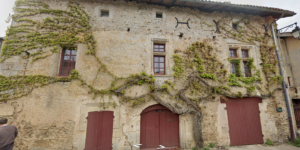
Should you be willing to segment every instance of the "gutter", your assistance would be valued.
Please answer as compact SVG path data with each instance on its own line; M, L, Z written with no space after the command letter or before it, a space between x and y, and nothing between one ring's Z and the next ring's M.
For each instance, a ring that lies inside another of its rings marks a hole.
M290 101L288 96L287 89L285 85L285 79L282 66L280 57L278 47L279 47L277 43L277 38L276 40L277 35L276 35L274 30L274 26L273 26L275 22L274 21L271 25L272 30L273 38L276 48L276 52L279 66L280 70L280 73L283 79L282 85L284 92L285 99L288 115L289 124L290 128L291 139L294 139L296 136L293 125L292 119L291 108Z

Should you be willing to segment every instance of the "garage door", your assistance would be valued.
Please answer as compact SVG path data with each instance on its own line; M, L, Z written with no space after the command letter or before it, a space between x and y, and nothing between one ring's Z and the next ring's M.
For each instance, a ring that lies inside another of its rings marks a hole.
M241 145L262 144L263 142L263 136L261 127L260 116L259 108L258 103L261 103L263 101L259 98L238 98L234 99L229 99L226 101L221 101L222 103L226 103L226 107L227 111L229 128L230 141L231 145Z
M161 105L153 105L144 110L141 114L141 132L140 143L142 144L141 149L146 149L148 150L155 149L159 148L159 144L169 148L174 147L179 147L179 115L172 112L167 108Z

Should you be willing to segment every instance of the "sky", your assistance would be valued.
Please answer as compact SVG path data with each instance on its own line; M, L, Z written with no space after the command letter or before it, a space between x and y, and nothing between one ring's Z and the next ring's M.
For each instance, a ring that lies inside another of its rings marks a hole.
M300 27L300 0L212 0L215 1L223 2L225 1L229 1L233 4L246 4L262 6L273 7L289 10L293 11L297 13L295 16L281 19L277 22L279 28L281 28L289 25L293 23L298 22L298 23ZM1 3L0 8L0 37L4 37L5 36L5 32L10 24L11 23L6 23L5 21L9 15L9 14L13 14L13 10L14 2L16 0L0 0Z

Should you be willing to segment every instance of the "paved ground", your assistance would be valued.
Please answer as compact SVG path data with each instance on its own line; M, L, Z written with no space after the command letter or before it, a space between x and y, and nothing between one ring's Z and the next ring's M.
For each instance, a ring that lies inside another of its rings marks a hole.
M275 146L261 145L255 145L239 146L227 147L228 150L300 150L300 147L296 147L286 144L280 144Z

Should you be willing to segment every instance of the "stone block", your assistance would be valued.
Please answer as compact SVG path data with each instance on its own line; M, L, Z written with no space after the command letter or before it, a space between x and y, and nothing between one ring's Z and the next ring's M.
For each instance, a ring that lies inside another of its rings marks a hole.
M21 59L21 57L19 56L11 56L11 57L6 59L5 62L8 63L16 63L20 61Z
M131 147L129 146L125 146L124 145L123 150L131 150Z
M117 138L113 138L113 143L112 147L113 145L113 150L118 150L118 139Z
M18 70L19 71L24 69L24 65L22 64L14 64L12 69L14 70Z
M8 105L4 103L5 104L0 104L0 116L8 116L13 115L14 109L13 107Z
M1 64L0 65L0 70L5 70L9 69L9 66L7 64L3 63Z
M113 129L113 138L118 138L122 136L122 132L121 129Z
M136 132L130 132L128 136L128 141L131 143L136 143L137 141L137 136Z

